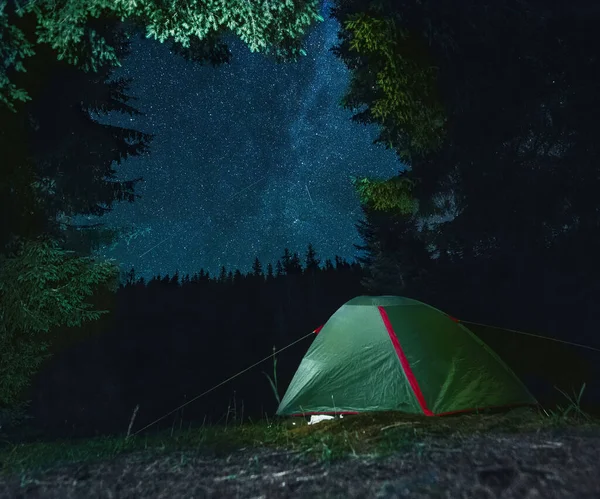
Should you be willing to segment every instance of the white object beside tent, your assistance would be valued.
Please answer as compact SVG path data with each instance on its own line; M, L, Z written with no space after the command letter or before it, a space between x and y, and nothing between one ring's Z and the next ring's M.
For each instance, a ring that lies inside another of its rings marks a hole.
M334 419L334 416L324 415L312 415L308 424L309 425L315 424L320 422L324 420L329 420ZM343 414L338 417L343 418Z

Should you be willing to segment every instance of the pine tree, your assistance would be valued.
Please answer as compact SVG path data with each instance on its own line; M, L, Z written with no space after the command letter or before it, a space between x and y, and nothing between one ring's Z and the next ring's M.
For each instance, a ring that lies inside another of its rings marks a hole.
M232 280L235 285L239 285L243 280L243 276L240 270L238 269L236 269L233 275L233 276Z
M297 252L294 252L291 258L290 258L288 274L294 275L301 274L303 269L302 268L301 261L299 256Z
M307 272L313 272L319 269L320 260L316 258L316 252L312 244L313 243L309 243L307 249L305 260L306 268L305 266Z
M285 274L289 274L292 256L290 250L287 248L285 248L281 260L282 267Z
M114 68L104 65L94 73L86 73L58 59L50 46L39 45L34 56L29 58L29 71L18 76L16 81L30 94L33 100L19 106L20 113L13 113L0 104L0 149L3 153L0 172L0 252L13 234L30 239L42 233L63 242L65 249L78 251L83 257L89 255L93 250L113 244L118 237L133 238L144 230L107 228L101 223L81 226L71 221L75 215L100 215L106 213L115 202L135 199L134 186L140 179L120 181L114 178L114 165L127 158L146 152L152 136L129 128L110 126L90 119L90 113L104 114L115 111L132 115L141 113L128 104L128 80L114 77ZM130 50L117 20L93 20L89 24L112 44L120 58L126 56ZM35 39L35 22L31 15L22 18L12 15L28 39Z
M135 282L135 268L133 267L126 273L125 280L125 285L128 286L133 286Z
M323 269L327 272L331 272L335 270L335 268L331 260L332 259L326 259L325 264L325 268Z
M427 232L417 230L415 217L396 217L388 213L372 210L363 210L365 214L365 220L359 222L356 226L364 244L354 246L365 253L358 260L363 264L364 274L362 284L371 292L378 294L405 294L407 290L415 292L421 281L431 269L434 264L427 249L429 241Z
M40 238L35 241L20 241L10 255L0 255L0 407L14 404L48 355L49 341L47 334L52 328L62 326L79 326L86 321L97 320L107 310L95 310L84 300L102 286L115 292L119 281L119 269L112 261L98 262L88 257L78 257L60 248L55 241Z
M266 274L267 280L272 280L274 277L273 271L273 267L271 263L269 262L267 266L267 276Z
M227 279L227 271L225 265L221 266L220 273L218 279L219 283L223 283L222 284L226 283Z
M255 277L263 277L263 274L262 265L258 257L256 257L253 263L252 268L252 275Z
M278 259L276 263L276 277L280 277L284 275L285 275L284 269L282 264L281 260Z
M320 271L320 266L319 268L320 260L316 256L316 252L311 242L310 244L309 242L305 256L305 265L306 265L304 274L308 277L309 281L309 289L312 291L309 300L311 300L310 305L313 309L316 305L316 300L317 298L315 292L317 288L317 275Z

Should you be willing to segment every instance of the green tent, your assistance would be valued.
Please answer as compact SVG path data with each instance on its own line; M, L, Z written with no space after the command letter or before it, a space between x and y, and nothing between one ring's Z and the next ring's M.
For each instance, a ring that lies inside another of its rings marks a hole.
M317 335L298 368L277 410L278 415L348 414L375 411L399 411L430 416L508 406L536 404L536 400L506 364L484 343L455 319L425 303L399 296L360 296L349 301L334 313L324 326L315 331Z

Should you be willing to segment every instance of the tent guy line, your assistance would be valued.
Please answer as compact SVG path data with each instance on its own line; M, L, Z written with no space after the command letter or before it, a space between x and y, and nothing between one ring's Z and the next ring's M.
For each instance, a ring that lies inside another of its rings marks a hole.
M530 333L493 326L490 326L483 324L467 321L462 321L462 320L458 322L466 324L470 324L478 326L489 327L496 329L502 329L502 330L515 333L547 340L565 344L591 350L593 351L600 352L600 348L597 348L582 344L578 343L571 342L541 335Z
M205 395L224 385L230 381L245 373L264 362L274 357L285 350L313 335L318 335L324 327L323 325L289 344L277 350L275 350L269 355L257 362L221 382L181 405L127 437L128 438L132 437L140 433L193 402L196 401ZM585 345L559 340L549 337L527 333L515 330L506 330L519 334L527 335L552 341L557 341L568 344L597 351L600 351L596 348ZM472 322L459 320L447 316L447 318L457 323L461 323L477 325L489 327L495 327ZM373 297L358 297L361 298L375 298ZM400 297L390 297L393 298L402 298ZM441 314L445 315L442 311Z
M276 355L314 334L314 331L311 332L280 349L275 351L266 357L239 372L216 385L181 405L130 435L131 438L176 412L184 407L232 380L275 356Z

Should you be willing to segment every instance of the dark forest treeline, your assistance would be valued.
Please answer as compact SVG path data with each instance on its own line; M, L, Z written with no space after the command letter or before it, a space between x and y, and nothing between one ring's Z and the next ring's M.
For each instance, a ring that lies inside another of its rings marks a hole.
M125 431L135 406L140 405L136 428L143 426L272 353L273 347L281 348L321 326L338 307L348 300L364 292L360 282L363 273L360 265L337 257L321 265L311 244L303 259L286 249L273 270L269 264L265 273L257 259L253 271L246 274L223 269L220 277L211 277L203 270L191 275L156 276L147 282L142 278L134 280L134 268L116 293L101 293L93 298L98 308L111 308L111 313L97 321L79 327L55 331L54 355L41 370L30 394L34 424L44 430L46 435L82 435ZM185 422L217 421L226 415L235 393L237 412L254 420L273 415L278 404L263 371L273 377L273 362L266 362L186 407L183 411ZM279 355L277 373L281 397L311 341L307 339ZM172 416L156 427L170 426L174 421Z

